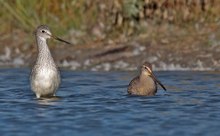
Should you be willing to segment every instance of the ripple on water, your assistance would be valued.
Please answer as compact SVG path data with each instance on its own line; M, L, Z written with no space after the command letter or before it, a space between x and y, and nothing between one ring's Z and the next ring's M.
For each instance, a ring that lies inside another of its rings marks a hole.
M155 72L158 77L167 87L169 91L166 92L159 88L157 96L147 97L131 96L127 95L127 86L129 82L135 74L127 72L84 72L62 71L62 83L58 93L59 98L55 99L36 99L29 86L29 75L30 71L26 69L0 69L0 110L0 133L7 135L96 135L127 135L180 135L217 135L220 133L219 128L220 114L220 102L219 95L220 77L218 72Z

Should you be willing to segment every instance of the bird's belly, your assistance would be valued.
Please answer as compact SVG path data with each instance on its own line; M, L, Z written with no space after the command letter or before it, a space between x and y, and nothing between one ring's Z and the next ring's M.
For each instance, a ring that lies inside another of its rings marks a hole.
M54 80L58 80L54 78L57 78L56 74L57 73L52 70L48 70L42 69L42 70L38 72L38 75L37 73L34 81L35 86L37 86L41 88L48 89L52 87L54 83Z
M52 84L51 79L43 77L41 79L39 76L38 80L35 81L35 83L36 85L41 87L42 88L50 88Z
M141 95L145 95L150 96L155 95L155 94L157 90L155 82L152 80L148 80L150 81L145 81L140 83L136 85L133 91L134 91L134 94Z

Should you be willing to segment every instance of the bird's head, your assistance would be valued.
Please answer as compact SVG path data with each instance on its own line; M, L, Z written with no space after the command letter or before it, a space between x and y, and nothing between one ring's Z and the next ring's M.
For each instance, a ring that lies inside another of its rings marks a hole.
M53 38L54 39L65 43L68 44L73 45L71 43L64 40L53 35L52 34L48 26L46 25L40 25L40 27L39 25L35 31L35 35L43 40L50 39L48 38Z
M145 76L149 76L150 77L157 83L165 90L166 90L166 89L162 83L158 80L152 70L152 65L148 62L146 62L142 65L141 70L141 74Z

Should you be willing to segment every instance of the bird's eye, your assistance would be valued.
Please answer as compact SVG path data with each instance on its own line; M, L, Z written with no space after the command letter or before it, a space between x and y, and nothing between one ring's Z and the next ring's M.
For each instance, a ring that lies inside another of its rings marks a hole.
M149 69L145 66L144 68L147 69Z
M42 33L45 33L44 29L43 31L42 29Z

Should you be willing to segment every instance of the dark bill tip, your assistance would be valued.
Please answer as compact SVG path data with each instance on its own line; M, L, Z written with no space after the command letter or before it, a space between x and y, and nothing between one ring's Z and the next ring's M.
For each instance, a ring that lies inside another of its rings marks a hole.
M151 75L154 80L166 91L167 90L163 84L156 78L153 72L152 71Z
M167 90L163 84L159 81L157 79L157 83L166 91Z
M70 45L74 45L73 44L69 42L55 36L50 36L53 38L57 40L65 43Z

